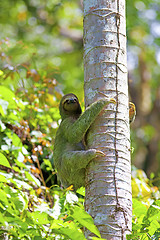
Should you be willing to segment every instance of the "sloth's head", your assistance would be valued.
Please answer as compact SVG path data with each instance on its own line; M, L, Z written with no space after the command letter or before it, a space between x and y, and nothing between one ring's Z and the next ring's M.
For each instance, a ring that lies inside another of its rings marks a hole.
M62 97L59 108L60 112L61 118L64 119L70 116L77 117L81 114L82 111L77 96L71 93L69 93Z
M135 120L136 112L136 108L134 104L135 103L129 102L129 122L131 123Z

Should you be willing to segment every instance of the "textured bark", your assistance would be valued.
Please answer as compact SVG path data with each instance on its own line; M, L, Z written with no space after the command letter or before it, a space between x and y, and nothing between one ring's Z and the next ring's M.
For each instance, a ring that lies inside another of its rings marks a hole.
M97 158L88 165L86 172L86 195L85 206L86 210L93 218L100 232L102 237L108 240L115 239L113 240L126 239L126 234L131 231L132 209L131 186L130 148L130 134L129 125L128 102L128 92L126 54L126 35L125 12L125 0L84 0L84 46L85 100L87 106L98 99L105 97L104 94L109 98L113 98L117 101L115 105L111 103L107 106L105 110L101 113L92 126L87 137L87 144L89 148L95 148L104 152L107 156ZM93 235L86 230L85 234L87 238Z

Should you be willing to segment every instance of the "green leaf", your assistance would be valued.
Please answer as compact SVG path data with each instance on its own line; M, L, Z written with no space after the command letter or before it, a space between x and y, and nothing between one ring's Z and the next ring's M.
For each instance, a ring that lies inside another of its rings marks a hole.
M135 215L135 216L140 218L141 217L142 218L146 215L147 211L147 207L142 203L136 199L133 199L133 215Z
M9 200L12 201L18 211L23 211L25 208L26 204L24 199L19 193L17 197L14 197Z
M147 212L147 214L145 218L145 220L148 220L152 222L152 221L156 221L160 219L160 200L156 200L149 208Z
M153 236L152 235L152 240L159 240L160 232L160 228L158 229L157 230Z
M148 233L152 236L157 230L160 226L160 224L157 222L159 221L153 220L150 224L149 228L148 226L149 232Z
M16 160L14 160L16 164L18 167L26 169L27 168L25 164L21 162L19 162L19 161L15 159Z
M83 187L79 188L76 192L81 195L84 196L85 196L85 189L86 188Z
M77 220L80 224L87 228L89 231L93 233L99 237L101 237L100 233L98 229L94 224L94 222L91 216L85 211L80 208L81 207L75 206L74 209L74 213L72 215L73 218Z
M71 222L69 223L67 222L63 223L63 221L59 220L55 221L54 222L51 226L50 228L53 229L53 232L59 234L61 234L67 237L69 237L69 239L73 240L77 240L77 239L81 240L85 240L86 239L83 233L76 227L75 223Z
M2 165L6 167L11 168L11 167L6 157L1 153L0 154L0 165Z
M49 171L51 170L51 172L53 168L51 163L50 160L46 159L43 159L43 163L44 162L46 166L49 166L46 168L48 172Z
M12 207L20 212L24 210L26 206L26 204L27 204L20 191L18 190L16 190L8 186L4 186L4 190L6 195L8 199L9 204L10 202L10 207Z
M4 190L0 189L0 201L3 202L5 207L8 207L9 205L9 204L6 192Z
M4 226L5 224L5 220L3 215L0 211L0 224L1 222Z
M40 181L32 174L26 171L25 172L26 178L30 181L34 181L36 185L38 185L40 188Z
M18 134L13 133L11 130L7 129L6 134L8 137L8 138L12 140L12 144L17 147L20 148L22 148L22 144L21 139L16 135Z
M1 175L1 172L0 175L0 182L7 182L7 180L5 176Z
M37 212L32 212L31 215L33 222L34 220L35 225L48 224L50 223L50 220L48 218L48 214L44 212L35 211Z
M14 107L12 108L16 107L15 100L15 95L11 90L4 86L0 86L0 96L9 103L10 107Z
M21 171L18 167L14 166L12 166L12 169L17 172L20 173Z

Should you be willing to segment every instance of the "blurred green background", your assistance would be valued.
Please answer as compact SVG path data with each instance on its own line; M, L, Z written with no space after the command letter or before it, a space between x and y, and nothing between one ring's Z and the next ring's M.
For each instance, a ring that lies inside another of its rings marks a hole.
M81 103L83 103L83 9L82 1L78 0L20 0L0 0L0 49L1 85L9 87L18 97L22 97L26 101L33 102L43 105L47 104L49 108L57 109L58 103L63 93L73 92L79 96ZM130 100L136 104L137 112L136 119L131 128L131 140L133 149L132 158L132 163L137 167L145 170L149 177L152 172L157 177L155 181L159 181L160 143L160 4L159 0L134 0L126 2L127 22L128 75ZM49 113L54 113L53 119L47 118L44 120L50 122L58 120L58 111L54 110ZM38 123L32 120L32 125L38 129ZM43 126L46 132L49 130ZM56 131L52 131L53 136Z

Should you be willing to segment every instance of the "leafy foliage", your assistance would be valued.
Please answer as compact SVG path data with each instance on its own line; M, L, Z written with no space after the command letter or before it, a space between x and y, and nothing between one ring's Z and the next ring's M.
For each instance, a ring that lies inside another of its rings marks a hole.
M132 233L130 236L129 234L127 239L140 240L159 239L160 235L160 193L157 187L152 185L152 180L149 180L144 172L144 171L137 169L133 166L132 173L132 182L133 204L133 211L132 228Z
M35 70L36 68L41 68L49 73L54 72L56 78L61 85L61 88L67 92L71 92L74 87L75 91L75 94L80 94L81 98L83 94L83 87L82 48L82 22L83 24L82 15L82 10L78 2L73 0L65 1L67 0L49 0L45 2L42 0L33 0L35 1L22 0L16 1L6 0L1 6L1 11L0 15L1 19L1 37L4 39L12 39L13 45L18 45L10 50L9 56L11 56L18 65L21 61L26 62L30 59L29 58L32 54L32 60ZM21 40L23 40L25 47L23 47Z

